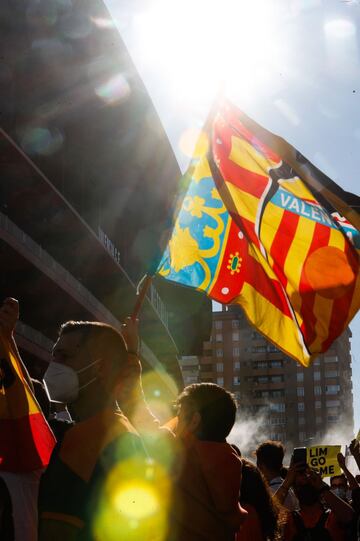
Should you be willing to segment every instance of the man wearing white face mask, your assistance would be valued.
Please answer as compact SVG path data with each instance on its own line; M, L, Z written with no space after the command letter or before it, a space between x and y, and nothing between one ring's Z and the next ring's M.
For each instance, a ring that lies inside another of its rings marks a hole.
M53 351L53 360L45 374L44 381L50 400L66 405L76 424L66 432L62 441L55 449L48 468L41 481L39 500L39 541L68 541L77 539L90 540L94 538L92 532L92 522L96 517L96 511L103 493L102 489L108 476L115 466L138 457L142 459L144 454L140 438L126 417L116 410L116 397L121 391L121 375L127 364L128 354L125 343L120 333L109 325L93 322L68 322L61 327L60 334Z

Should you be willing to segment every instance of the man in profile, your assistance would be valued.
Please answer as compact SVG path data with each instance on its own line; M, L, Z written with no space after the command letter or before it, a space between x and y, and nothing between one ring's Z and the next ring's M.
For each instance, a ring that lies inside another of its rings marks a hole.
M144 460L143 450L139 436L126 417L117 410L115 397L119 392L122 372L127 364L128 352L122 335L110 325L94 322L78 322L70 321L61 326L59 336L53 350L53 359L43 379L51 400L65 404L76 424L66 432L62 441L56 446L47 470L41 480L39 498L39 541L71 541L77 539L94 540L94 520L97 519L104 487L116 466L126 463L133 464L137 457L140 463ZM118 513L119 522L125 521L117 540L128 539L126 531L126 500L124 514ZM115 490L121 490L121 476Z

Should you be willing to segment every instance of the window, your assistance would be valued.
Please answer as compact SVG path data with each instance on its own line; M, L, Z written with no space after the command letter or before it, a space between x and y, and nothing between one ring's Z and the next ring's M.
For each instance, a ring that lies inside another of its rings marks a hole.
M257 382L260 384L263 384L268 382L268 376L260 376L257 378Z
M271 417L270 420L270 424L273 425L284 425L286 421L285 418L286 417Z
M195 376L187 376L185 377L184 378L184 382L187 386L188 385L195 383L198 383L198 378Z
M317 415L315 418L316 425L317 424L321 424L322 422L322 417L321 415Z
M258 339L259 337L260 339L260 335L255 331L252 331L251 334L251 338L254 340Z
M321 361L322 360L318 357L314 360L313 365L318 366L320 365Z
M216 371L219 372L223 372L224 370L224 364L221 362L217 362L216 365Z
M279 351L277 347L272 344L268 344L267 347L267 351L270 352L277 352Z
M239 328L240 326L240 324L239 320L232 320L232 328Z
M303 412L305 409L305 404L304 402L300 402L296 405L298 406L297 410L298 408L298 412Z
M299 372L296 374L297 378L297 382L303 382L304 380L304 374L303 372Z
M326 406L327 408L336 407L340 406L340 400L327 400L326 402Z
M270 360L270 364L269 362L271 368L281 368L283 365L281 360L272 360L271 362Z
M241 398L241 393L238 391L237 391L233 393L235 397L236 400L240 400Z
M274 390L271 392L271 396L274 397L281 397L285 395L283 394L285 394L283 389L279 390Z
M223 323L221 320L217 320L216 322L215 320L215 329L222 329Z
M234 347L233 350L233 357L239 357L240 355L240 348L238 347Z
M320 401L315 401L315 409L321 409L322 405L322 402Z
M304 387L298 387L297 390L297 396L300 397L304 396L305 392L304 394Z
M266 361L259 361L255 363L254 367L257 369L265 369L269 366L268 365Z
M322 390L321 386L314 386L314 392L315 396L320 396L322 394Z
M221 349L216 349L216 357L223 357L223 350Z
M272 383L280 383L284 381L284 379L282 375L274 375L276 376L271 376L271 378L270 378Z
M218 385L223 386L224 384L224 378L222 377L217 377L217 381L216 379Z
M266 346L253 346L252 348L252 352L255 353L265 353L266 351Z
M325 373L325 378L334 378L338 377L339 373L338 370L326 370Z
M304 442L306 439L306 432L300 431L299 434L299 440L300 442Z
M335 422L339 421L339 417L336 415L328 415L327 417L327 421L330 422Z
M305 425L305 417L299 417L298 420L299 425Z
M324 359L325 363L337 363L338 361L338 357L335 355L331 356L325 356Z
M314 382L315 381L320 381L321 377L321 372L319 371L315 371L313 375Z
M279 412L285 412L285 403L274 403L270 404L270 411Z
M240 337L240 333L238 331L234 331L232 334L232 340L235 341L239 341Z
M325 387L325 391L327 395L331 395L336 394L340 391L340 385L329 385Z
M240 368L240 361L235 361L233 365L234 370L239 370Z
M233 384L236 385L240 385L240 377L238 376L234 376L233 379Z
M221 333L217 333L216 336L216 342L222 342L223 338L223 335Z

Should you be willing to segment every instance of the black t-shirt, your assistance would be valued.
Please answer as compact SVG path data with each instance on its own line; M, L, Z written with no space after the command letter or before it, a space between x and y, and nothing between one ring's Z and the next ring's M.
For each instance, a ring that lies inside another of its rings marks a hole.
M121 466L128 463L145 462L145 452L140 438L127 419L122 415L110 410L105 410L99 414L75 425L66 432L62 441L55 447L48 467L41 480L39 494L39 519L49 519L70 524L79 529L79 540L89 541L93 539L93 526L100 507L105 485L114 470L117 468L121 477Z

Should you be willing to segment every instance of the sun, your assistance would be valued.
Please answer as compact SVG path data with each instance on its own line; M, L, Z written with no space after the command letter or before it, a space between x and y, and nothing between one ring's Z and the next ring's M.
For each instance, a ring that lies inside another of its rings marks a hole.
M134 30L141 48L141 64L151 66L152 71L161 73L168 92L172 92L176 96L179 107L189 105L193 108L210 102L218 92L220 88L231 95L251 97L259 87L270 82L272 72L282 53L279 43L276 26L277 18L272 3L265 0L178 0L154 0L149 3L149 7L135 16L133 22Z

